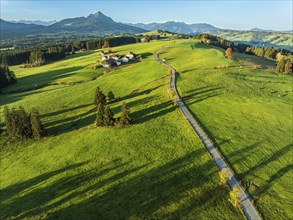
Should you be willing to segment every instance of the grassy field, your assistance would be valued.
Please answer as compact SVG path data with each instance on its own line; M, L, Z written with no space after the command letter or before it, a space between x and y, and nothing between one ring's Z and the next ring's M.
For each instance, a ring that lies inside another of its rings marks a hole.
M272 73L273 62L247 55L237 55L237 62L244 66L237 66L235 62L225 58L223 50L207 47L195 41L189 41L167 50L161 56L178 71L177 86L180 94L191 111L201 124L232 168L242 184L252 196L257 209L265 219L293 219L292 208L293 195L292 178L292 105L292 76L278 75ZM195 45L195 50L191 49L190 45Z
M0 136L1 154L0 219L7 219L159 219L244 219L242 213L229 203L229 188L220 185L217 168L187 122L169 99L167 90L169 79L166 68L158 64L153 58L153 52L170 43L169 41L154 41L150 43L129 45L113 48L114 52L125 53L131 51L142 54L144 58L142 62L122 66L109 72L103 69L95 70L86 67L101 58L99 52L82 52L58 62L35 68L24 69L12 67L19 79L18 83L4 90L0 98L1 112L4 106L22 106L28 110L33 107L37 107L41 114L41 118L50 135L42 140L11 143L5 142L5 135ZM95 128L93 124L95 117L95 109L93 103L94 92L98 84L105 93L112 89L117 99L110 105L117 117L120 113L120 107L123 101L127 102L135 125L124 128Z

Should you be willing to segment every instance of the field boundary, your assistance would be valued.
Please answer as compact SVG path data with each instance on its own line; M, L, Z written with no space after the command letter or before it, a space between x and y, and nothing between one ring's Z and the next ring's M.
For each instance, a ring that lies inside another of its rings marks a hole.
M182 101L177 91L176 86L176 70L170 65L164 62L158 57L159 53L173 45L168 46L164 47L157 51L154 55L155 60L161 64L169 68L171 71L170 85L169 86L172 93L173 91L174 98L180 110L183 114L204 145L208 151L210 155L220 171L224 169L227 170L228 177L227 182L231 189L235 187L239 188L240 193L238 197L241 204L241 207L245 215L248 220L261 220L261 218L253 205L252 200L248 194L246 193L233 174L231 170L225 162L223 158L219 153L212 143L208 136L200 126L199 124L186 107Z

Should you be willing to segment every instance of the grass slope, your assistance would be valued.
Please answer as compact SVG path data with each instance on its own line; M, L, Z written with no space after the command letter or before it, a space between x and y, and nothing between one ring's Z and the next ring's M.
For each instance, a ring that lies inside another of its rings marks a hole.
M21 219L25 218L48 219L168 219L243 219L243 215L230 204L228 187L219 186L218 170L186 121L169 99L167 91L169 79L166 68L158 64L153 58L152 52L171 42L165 41L154 41L150 43L129 45L113 48L114 52L124 53L130 51L142 54L144 58L142 62L120 67L102 77L103 70L90 70L85 68L100 58L99 52L81 53L62 61L30 69L12 68L19 79L18 83L4 90L7 94L1 96L1 112L4 105L13 106L23 105L26 109L37 107L51 136L38 141L29 141L13 144L5 142L4 137L0 140L1 150L1 175L0 198L1 219ZM97 85L105 92L112 90L118 99L110 104L117 117L120 113L120 107L123 101L128 102L135 125L124 128L94 128L92 125L95 119L95 109L93 104L93 95Z
M276 75L271 72L272 64L265 60L246 55L237 56L237 60L245 65L241 67L235 67L235 62L224 58L224 52L211 47L207 47L195 41L189 41L167 50L162 56L166 58L167 62L174 66L179 73L177 79L177 84L179 91L189 108L194 114L229 163L244 186L253 197L255 205L265 219L292 219L292 205L293 198L292 185L292 76ZM270 69L254 69L255 65ZM195 44L195 50L191 49L190 44ZM218 69L217 66L228 67Z

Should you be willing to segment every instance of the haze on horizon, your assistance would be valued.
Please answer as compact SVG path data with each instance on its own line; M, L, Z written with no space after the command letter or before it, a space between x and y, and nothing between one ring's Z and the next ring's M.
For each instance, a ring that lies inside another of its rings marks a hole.
M165 0L159 1L81 1L63 1L41 1L33 0L29 1L23 0L1 0L1 19L8 20L41 20L45 21L56 20L61 20L66 18L81 17L100 11L114 20L118 22L129 23L150 23L155 22L178 21L188 23L208 23L220 28L228 29L245 30L253 28L270 29L282 31L283 30L292 30L292 10L293 4L291 0L275 1L181 1L169 1Z

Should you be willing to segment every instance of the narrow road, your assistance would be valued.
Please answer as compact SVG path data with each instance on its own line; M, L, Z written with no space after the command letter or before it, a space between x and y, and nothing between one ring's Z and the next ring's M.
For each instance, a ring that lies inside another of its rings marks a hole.
M158 58L158 54L169 47L169 46L163 48L156 52L154 56L156 60L161 64L168 67L172 71L171 75L170 84L170 90L174 91L176 103L183 114L199 137L202 142L209 152L210 155L216 164L220 171L225 168L228 172L228 179L227 181L231 189L238 187L240 191L239 200L241 202L241 206L244 213L248 220L262 220L253 205L251 199L245 192L234 176L230 169L225 162L208 137L203 130L199 125L185 106L181 100L176 88L175 75L176 72L174 68L168 64L167 64Z

